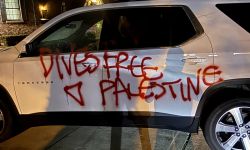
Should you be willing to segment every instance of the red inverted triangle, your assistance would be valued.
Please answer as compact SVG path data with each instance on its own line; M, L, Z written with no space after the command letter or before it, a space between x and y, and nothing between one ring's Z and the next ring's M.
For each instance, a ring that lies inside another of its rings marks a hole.
M82 83L81 81L77 83L72 85L66 86L64 87L64 91L70 96L77 102L82 106L84 106L84 101L81 91ZM77 88L77 94L73 95L71 92L72 88L73 89L76 88Z

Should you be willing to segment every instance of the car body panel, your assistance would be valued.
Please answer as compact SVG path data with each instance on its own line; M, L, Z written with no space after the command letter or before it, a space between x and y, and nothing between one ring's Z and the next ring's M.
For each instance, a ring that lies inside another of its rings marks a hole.
M109 112L134 112L144 114L143 112L153 112L151 115L158 113L164 117L187 117L187 123L183 126L188 127L196 117L196 112L201 98L208 87L223 81L238 78L249 78L249 44L250 37L248 33L214 6L219 3L228 3L229 1L220 1L206 0L200 1L174 0L168 0L166 1L153 1L131 2L107 4L100 6L78 8L64 13L50 20L10 50L4 52L0 52L0 74L1 72L0 82L9 92L16 105L20 104L20 114L26 115L39 113L54 112L94 112L98 113L103 112L109 114ZM197 19L202 26L204 33L188 40L180 45L171 47L162 47L142 49L115 50L104 52L77 53L50 55L43 55L35 57L19 57L20 53L25 53L27 44L32 42L46 31L63 19L80 13L111 9L164 6L171 7L171 5L186 6L191 9ZM229 3L243 3L243 0L233 0ZM133 63L138 66L133 68ZM231 32L222 32L223 30ZM8 69L5 70L6 65ZM143 67L150 67L146 69Z
M17 58L19 56L19 52L15 47L11 47L0 51L0 85L5 88L5 89L11 97L15 105L19 112L20 114L21 112L21 108L20 110L19 104L16 97L15 89L13 85L14 81L14 68L13 63Z
M183 46L175 48L167 48L123 51L113 52L106 52L91 53L91 55L99 59L98 67L94 72L77 75L74 66L76 66L73 57L77 56L79 62L88 57L90 59L83 63L89 62L97 64L95 60L85 54L72 54L70 59L73 74L69 75L62 61L62 56L67 59L70 55L44 56L29 58L19 58L15 63L15 69L16 73L15 82L17 96L20 101L20 105L24 114L43 112L64 111L142 111L155 112L185 116L194 116L202 92L209 86L204 84L203 76L209 82L214 82L214 77L201 75L203 70L211 65L213 66L213 59L210 55L212 51L210 43L205 34L184 44ZM127 69L129 65L144 65L152 68L143 70L138 67L131 69ZM117 69L117 59L123 59L127 56L126 61L120 64L121 67L128 66L121 69ZM200 62L196 63L188 60L188 58L200 59L205 62ZM82 70L87 68L80 64L77 69ZM130 84L130 93L136 93L136 96L127 93ZM153 82L158 85L149 88ZM65 87L71 88L65 92ZM141 72L146 72L144 77ZM111 58L105 62L107 57ZM103 68L109 66L114 68ZM44 75L45 71L49 74ZM117 76L118 70L120 75ZM175 109L179 107L183 109Z
M210 56L212 49L210 42L206 35L204 34L189 40L178 47L147 48L145 51L140 49L125 51L119 51L96 53L91 54L99 59L98 70L88 74L78 75L72 70L71 76L66 70L61 58L64 54L53 56L47 56L20 58L15 62L16 73L15 83L17 95L19 99L23 114L27 114L40 112L67 111L140 111L156 112L184 116L194 116L201 94L208 86L203 83L202 75L202 71L213 64L213 57ZM74 13L78 13L83 12L83 9L76 9L58 17L52 20L43 26L34 33L27 37L24 41L28 41L41 34L47 28L49 28L64 16L70 16ZM141 64L158 69L149 69L141 70L137 67L132 71L128 69L121 69L117 68L117 59L123 59L122 65L129 67L130 63ZM151 6L152 2L132 3L132 7L139 6ZM113 6L118 8L128 6L118 4L100 6L101 9L106 9ZM70 61L72 67L76 66L74 58L77 54L72 54ZM102 83L111 88L106 91L102 91L100 84ZM118 91L124 88L122 84L128 89L129 85L132 93L128 94L127 91ZM105 54L113 56L116 59L110 59L105 63ZM213 76L207 76L205 80L209 82L214 82ZM86 59L87 53L81 55L80 59ZM174 4L179 5L179 3L175 3L170 1L164 5ZM113 69L105 68L108 65L113 66ZM34 78L28 75L33 73ZM28 93L37 93L35 96ZM107 78L107 72L111 74ZM59 66L65 69L58 69ZM157 85L150 85L154 82ZM120 71L120 76L116 75ZM147 75L142 75L143 71ZM133 63L132 57L135 58ZM175 109L179 107L183 109ZM126 60L123 57L127 56ZM93 8L87 8L86 10Z
M201 17L203 21L200 22L203 26L206 33L210 39L212 44L214 55L214 63L219 65L223 72L221 76L224 80L228 80L238 78L249 78L249 74L250 68L246 66L250 63L250 59L249 51L250 47L249 43L250 39L249 33L236 23L227 16L217 8L215 7L212 8L214 13L206 16ZM221 31L228 31L222 33ZM213 26L213 28L210 27Z

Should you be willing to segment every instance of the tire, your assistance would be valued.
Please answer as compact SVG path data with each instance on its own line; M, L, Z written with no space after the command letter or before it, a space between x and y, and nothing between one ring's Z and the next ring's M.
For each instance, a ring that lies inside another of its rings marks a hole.
M239 99L234 99L226 102L220 105L213 110L206 121L204 131L205 138L208 144L212 150L235 149L243 149L250 150L250 99L242 98L237 98Z
M1 142L8 139L9 138L13 135L14 131L13 116L11 112L10 113L11 108L10 110L7 105L0 99L0 142Z

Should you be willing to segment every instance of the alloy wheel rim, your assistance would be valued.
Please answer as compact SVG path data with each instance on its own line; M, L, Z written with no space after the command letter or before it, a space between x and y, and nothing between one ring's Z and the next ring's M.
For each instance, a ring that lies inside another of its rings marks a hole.
M228 150L232 150L230 149L237 150L250 150L250 107L236 107L231 109L222 115L218 121L217 120L215 131L216 138L219 143L222 147L223 149Z

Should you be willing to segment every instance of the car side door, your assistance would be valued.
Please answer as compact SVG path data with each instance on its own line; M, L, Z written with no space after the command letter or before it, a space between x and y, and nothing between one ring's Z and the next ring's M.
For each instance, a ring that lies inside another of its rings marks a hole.
M134 7L107 11L104 19L100 45L100 49L105 51L103 59L103 79L100 83L103 101L107 110L129 112L153 113L160 116L172 115L181 116L194 117L198 104L203 92L206 88L214 83L214 73L219 73L219 68L213 65L213 58L211 45L201 26L195 16L187 6L162 6L160 7ZM189 120L190 125L193 120Z
M100 78L102 78L102 67L100 59L100 54L92 55L90 52L97 50L101 30L102 18L94 13L83 13L64 18L41 33L41 35L37 37L27 44L26 54L16 60L14 67L14 83L17 97L23 114L42 112L76 111L93 110L97 108L95 104L90 99L94 99L98 101L98 91L99 89L94 86L98 86ZM95 95L89 94L91 92L96 93Z

